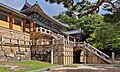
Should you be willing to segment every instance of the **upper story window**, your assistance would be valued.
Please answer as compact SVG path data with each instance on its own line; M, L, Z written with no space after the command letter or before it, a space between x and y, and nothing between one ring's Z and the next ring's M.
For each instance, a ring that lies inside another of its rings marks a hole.
M21 26L21 21L18 19L14 19L14 24Z
M30 28L30 21L28 20L26 20L26 25L25 26L26 28Z
M7 21L7 16L2 14L0 14L0 20Z

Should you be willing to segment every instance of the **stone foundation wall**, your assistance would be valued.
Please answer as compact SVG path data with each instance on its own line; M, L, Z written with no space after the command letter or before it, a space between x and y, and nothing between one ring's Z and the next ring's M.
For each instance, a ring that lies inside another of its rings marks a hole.
M64 45L63 49L64 47L64 58L63 56L64 63L62 64L66 65L69 64L73 64L73 46L71 45Z
M29 60L31 58L30 49L30 44L29 46L30 42L27 41L30 41L30 34L16 31L0 27L0 35L2 35L1 40L0 38L0 42L4 43L0 45L0 61L12 61L25 60ZM18 42L19 40L19 44Z
M89 52L88 54L87 52L87 56L86 59L87 57L87 62L85 63L90 64L105 64L106 62L100 59L100 58L93 54Z

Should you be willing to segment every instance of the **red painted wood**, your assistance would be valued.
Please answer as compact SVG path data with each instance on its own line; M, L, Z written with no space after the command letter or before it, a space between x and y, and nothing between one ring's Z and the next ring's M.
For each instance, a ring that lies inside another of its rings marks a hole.
M24 20L23 25L23 32L25 32L26 22Z
M9 25L9 29L13 29L13 24L12 26L13 20L13 18L11 17L8 19L10 20Z

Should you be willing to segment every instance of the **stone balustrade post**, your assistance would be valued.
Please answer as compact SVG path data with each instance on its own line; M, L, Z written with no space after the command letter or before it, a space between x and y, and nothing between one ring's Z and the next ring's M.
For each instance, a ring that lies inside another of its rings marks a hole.
M51 51L51 64L53 64L53 48Z
M37 27L36 27L36 31L37 33L39 28Z
M69 36L67 36L68 46L69 44Z
M114 61L115 55L113 51L112 54L112 64L113 64L115 60Z
M76 39L74 37L74 46L76 46Z
M40 27L40 31L42 34L42 27Z

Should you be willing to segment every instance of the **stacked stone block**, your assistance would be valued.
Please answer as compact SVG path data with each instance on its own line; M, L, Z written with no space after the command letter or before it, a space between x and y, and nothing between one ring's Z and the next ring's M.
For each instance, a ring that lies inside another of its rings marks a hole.
M29 43L30 39L30 34L25 33L12 30L0 27L0 35L2 36L2 40L0 40L0 42L2 42L1 46L0 47L0 51L1 51L0 55L1 61L10 61L25 60L29 60L31 58L30 51L30 41Z

